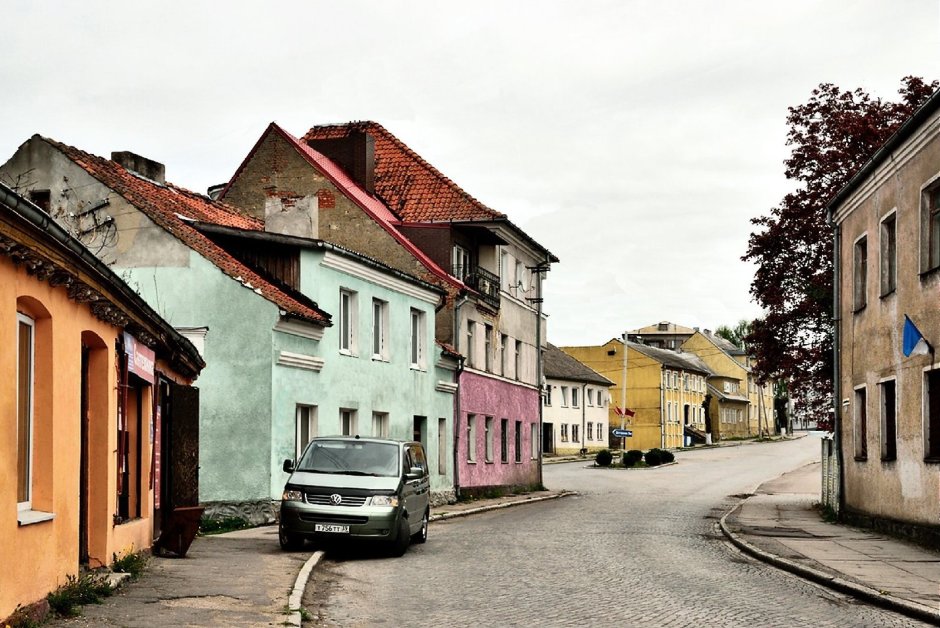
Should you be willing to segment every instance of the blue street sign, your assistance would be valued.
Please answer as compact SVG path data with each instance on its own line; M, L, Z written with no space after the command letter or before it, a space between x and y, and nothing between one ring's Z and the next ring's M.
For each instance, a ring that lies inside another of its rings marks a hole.
M612 432L613 436L618 438L629 437L633 436L632 430L622 429L614 429Z

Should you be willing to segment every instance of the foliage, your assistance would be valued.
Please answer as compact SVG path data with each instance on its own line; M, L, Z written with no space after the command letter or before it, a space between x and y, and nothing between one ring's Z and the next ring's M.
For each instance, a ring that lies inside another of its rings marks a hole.
M675 461L675 457L672 451L666 450L660 450L661 459L663 464L670 463Z
M612 462L613 457L610 451L605 449L599 451L596 455L595 460L596 464L602 467L610 466Z
M740 349L745 349L745 339L749 332L751 323L749 321L742 319L733 327L722 325L716 329L715 334L716 335L727 340Z
M645 456L644 456L646 464L651 467L660 465L663 462L662 457L662 450L657 448L653 448L646 452Z
M38 628L41 624L41 620L36 618L37 616L34 609L35 605L31 607L25 607L18 605L14 611L4 622L0 622L4 628Z
M759 384L772 379L788 380L790 396L808 412L821 417L831 405L833 338L832 321L832 232L827 219L827 203L916 109L931 95L939 83L928 84L918 77L903 78L898 103L870 97L864 90L843 91L833 84L820 84L806 103L789 109L787 145L792 147L790 157L784 161L786 177L799 185L767 214L751 220L755 228L743 259L757 265L750 292L766 314L753 322L744 340L755 358L754 372Z
M643 452L640 450L629 450L625 453L625 457L631 458L635 463L643 459Z
M111 587L106 577L99 574L88 573L78 577L69 574L66 584L55 591L48 594L47 599L51 608L58 616L74 616L80 613L78 606L92 603L97 604L112 593Z
M232 516L216 518L201 517L199 531L203 535L221 534L227 532L244 529L251 527L250 522L242 517Z
M144 552L130 552L119 558L115 552L113 555L113 562L110 568L116 573L125 573L130 574L131 578L135 580L140 576L147 564L148 560Z
M631 456L630 456L628 452L623 454L621 462L623 467L627 468L631 468L635 466L638 460Z

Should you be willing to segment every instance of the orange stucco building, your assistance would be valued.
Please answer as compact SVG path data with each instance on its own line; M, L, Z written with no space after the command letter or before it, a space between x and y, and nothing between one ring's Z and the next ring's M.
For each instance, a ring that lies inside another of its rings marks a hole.
M0 354L0 559L0 619L8 616L18 607L36 603L85 566L92 568L111 564L114 556L150 548L171 508L199 499L186 468L197 465L195 444L178 435L194 433L189 426L195 417L180 409L173 395L185 399L193 396L192 382L204 364L194 347L166 323L104 265L39 208L0 183L0 342L5 349Z

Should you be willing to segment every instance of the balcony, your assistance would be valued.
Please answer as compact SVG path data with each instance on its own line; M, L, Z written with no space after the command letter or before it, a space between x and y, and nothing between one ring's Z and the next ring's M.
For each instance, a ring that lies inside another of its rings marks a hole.
M500 284L499 277L495 274L478 266L468 265L455 265L453 269L453 275L459 278L469 287L480 293L484 302L498 309L500 305Z

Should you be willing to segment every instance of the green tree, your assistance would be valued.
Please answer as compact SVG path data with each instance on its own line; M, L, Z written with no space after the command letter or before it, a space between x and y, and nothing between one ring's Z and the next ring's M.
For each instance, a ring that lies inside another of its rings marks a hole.
M833 84L821 84L804 104L789 109L787 144L792 147L790 158L784 161L786 177L798 186L766 215L752 219L754 229L744 259L758 266L751 286L751 294L766 314L753 322L744 341L755 358L754 371L759 382L778 379L788 382L789 394L803 407L821 417L831 405L833 340L832 335L832 235L826 212L827 203L938 86L913 76L902 79L897 103L874 98L862 90L843 91Z
M742 319L733 328L722 324L716 330L714 334L727 340L742 350L745 349L745 339L750 330L751 323L749 321Z

